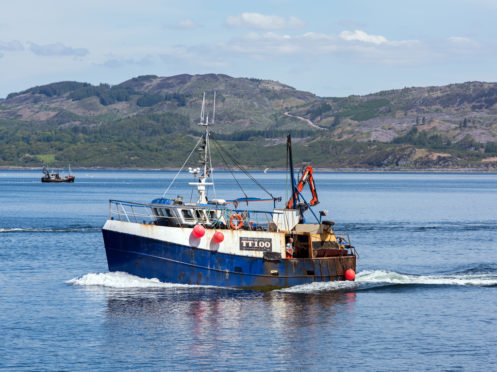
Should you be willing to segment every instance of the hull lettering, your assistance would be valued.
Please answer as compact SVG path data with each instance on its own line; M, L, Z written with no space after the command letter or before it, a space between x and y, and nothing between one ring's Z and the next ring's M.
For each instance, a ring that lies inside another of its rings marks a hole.
M240 237L240 250L250 251L254 251L271 252L272 250L272 238L258 238Z

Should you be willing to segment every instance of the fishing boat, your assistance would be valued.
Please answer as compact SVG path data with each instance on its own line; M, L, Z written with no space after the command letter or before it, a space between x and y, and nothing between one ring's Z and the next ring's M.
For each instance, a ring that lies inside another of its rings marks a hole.
M291 136L287 136L287 159L289 163L290 195L287 203L277 208L283 198L274 196L268 191L240 165L239 169L269 195L263 198L250 197L246 194L242 197L229 200L209 196L210 186L215 191L211 158L211 141L221 152L222 159L231 157L211 135L210 128L215 122L215 94L212 125L205 113L205 92L199 123L203 134L164 194L148 203L141 203L118 200L109 200L109 217L102 229L108 267L111 272L124 272L144 278L155 278L163 282L258 289L273 289L318 282L353 280L355 276L357 254L348 234L340 234L333 231L334 222L322 219L327 211L314 212L313 207L319 203L311 165L304 168L298 182L293 167ZM196 200L187 201L183 196L172 198L165 196L196 150L200 153L200 164L195 168L188 169L194 181L189 183L196 195ZM302 192L305 185L309 185L313 198L307 202ZM251 207L257 202L270 203L270 208L264 209ZM308 214L314 221L306 222ZM237 160L231 155L234 164Z
M43 175L41 179L41 182L46 183L73 183L75 180L75 176L71 174L71 170L69 165L69 168L68 175L66 176L60 176L60 172L58 171L53 171L55 170L49 171L48 169L45 165L43 168Z

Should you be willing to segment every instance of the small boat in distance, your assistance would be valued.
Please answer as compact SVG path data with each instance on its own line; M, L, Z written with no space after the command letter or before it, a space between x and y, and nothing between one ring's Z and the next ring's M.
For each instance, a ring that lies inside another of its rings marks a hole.
M68 173L69 172L68 176L61 177L59 171L53 171L55 170L49 171L48 169L45 165L43 168L43 177L41 178L41 182L44 183L74 183L75 177L75 176L71 174L70 165Z
M252 177L221 144L211 137L209 119L204 120L205 92L199 125L206 130L164 194L148 203L140 203L117 200L109 200L109 217L102 229L109 271L114 272L119 271L150 279L155 278L163 282L257 289L273 289L318 282L354 280L356 267L356 252L350 241L350 235L335 233L332 228L335 222L322 220L328 211L313 212L311 208L319 203L311 165L304 169L298 183L294 174L290 134L287 138L287 157L289 166L290 198L281 208L275 205L283 199L274 196ZM229 159L269 196L262 198L248 196L239 182L235 180L245 196L230 200L218 198L215 194L211 156L211 139L223 160ZM200 156L200 167L188 169L195 181L189 183L197 192L198 200L188 200L182 196L167 199L166 194L196 149ZM252 202L268 202L272 205L266 209L248 207ZM305 184L311 188L312 200L306 201L302 193ZM312 213L312 223L306 221L305 212ZM208 193L207 186L212 186L214 193L212 199ZM213 125L215 114L215 94L214 104Z

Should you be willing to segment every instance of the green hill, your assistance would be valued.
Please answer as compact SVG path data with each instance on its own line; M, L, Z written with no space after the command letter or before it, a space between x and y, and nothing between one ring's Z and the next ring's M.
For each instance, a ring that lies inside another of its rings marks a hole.
M224 75L202 75L181 75L169 77L141 76L114 86L103 84L97 86L78 82L60 82L31 88L24 91L10 94L0 102L0 166L39 166L43 161L59 167L70 162L73 167L179 167L195 143L199 133L198 121L203 93L207 92L208 108L212 109L212 92L217 91L215 121L212 135L232 152L240 162L250 167L281 167L285 165L285 134L292 132L296 162L312 162L316 167L382 169L471 168L484 170L497 168L497 83L471 82L440 87L410 88L380 92L364 96L334 97L319 97L274 81L231 77ZM222 165L221 159L214 157L215 165ZM208 112L211 123L215 113Z

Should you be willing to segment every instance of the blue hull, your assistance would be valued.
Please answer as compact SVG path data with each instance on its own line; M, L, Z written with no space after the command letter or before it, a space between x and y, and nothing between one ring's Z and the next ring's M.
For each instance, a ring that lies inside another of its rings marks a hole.
M144 278L156 278L163 282L168 282L184 284L208 285L229 287L263 289L280 288L317 282L345 280L344 274L347 269L356 269L356 256L351 256L319 258L314 259L308 258L272 260L220 253L166 242L119 232L103 230L103 235L109 270L126 272Z

